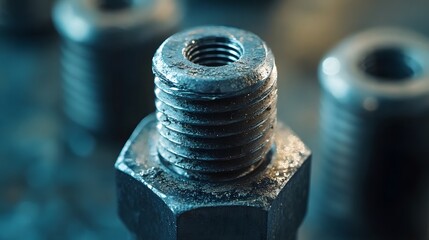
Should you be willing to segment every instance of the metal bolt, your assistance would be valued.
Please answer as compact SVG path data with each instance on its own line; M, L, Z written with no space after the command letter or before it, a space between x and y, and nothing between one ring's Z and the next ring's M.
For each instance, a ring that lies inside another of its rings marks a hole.
M178 7L173 0L154 0L136 1L114 0L95 1L85 0L62 0L54 7L54 21L57 28L64 39L63 48L63 71L64 107L66 115L74 122L95 134L117 139L126 138L144 115L153 111L153 81L149 81L152 77L150 60L157 47L179 24L180 14Z
M293 239L306 211L309 178L310 152L295 134L280 124L276 124L277 72L271 51L262 40L252 33L233 28L212 26L196 28L176 34L166 40L157 51L153 59L153 71L155 75L156 113L143 120L125 146L116 164L120 216L128 228L140 239Z
M328 239L428 239L429 176L429 46L427 40L411 32L395 29L375 29L358 35L346 40L325 57L320 66L320 76L323 93L321 116L321 161L316 167L318 171L310 213L311 225L319 227L313 240L324 236Z

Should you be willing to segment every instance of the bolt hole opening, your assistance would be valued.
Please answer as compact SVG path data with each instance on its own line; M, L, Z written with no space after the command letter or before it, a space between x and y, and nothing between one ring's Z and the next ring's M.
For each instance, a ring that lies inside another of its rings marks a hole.
M409 80L413 78L417 75L421 73L421 67L419 63L413 58L404 52L402 49L392 47L390 48L386 48L374 50L374 51L364 58L360 65L361 69L367 74L376 78L381 81L400 81Z
M192 41L184 50L184 56L190 61L194 63L199 65L211 67L215 67L227 65L235 62L239 60L243 54L243 49L241 45L236 41L232 39L224 37L207 37Z

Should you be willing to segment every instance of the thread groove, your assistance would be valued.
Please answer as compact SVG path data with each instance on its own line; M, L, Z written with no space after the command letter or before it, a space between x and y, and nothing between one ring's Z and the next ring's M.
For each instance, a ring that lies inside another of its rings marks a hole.
M228 137L206 138L186 136L182 134L178 134L173 131L164 131L167 129L160 127L158 132L164 137L169 138L169 140L177 144L180 144L186 147L195 147L203 149L216 149L220 150L222 149L226 149L230 147L237 147L242 146L246 144L250 141L255 141L258 139L267 137L268 129L273 125L275 120L271 120L269 121L265 121L264 124L259 127L250 130L245 133ZM255 139L251 137L256 136ZM259 132L259 136L257 135Z
M276 117L275 102L268 102L269 105L260 105L264 108L262 113L240 122L226 125L210 125L210 123L195 125L183 123L179 121L165 120L168 116L158 111L157 117L159 122L158 128L161 138L159 145L160 154L163 159L177 167L184 169L196 171L209 171L222 172L222 170L232 171L247 167L261 160L261 156L265 155L270 150L272 142L271 143L272 131ZM227 160L231 162L220 167L218 162ZM217 161L215 168L213 164L206 164L205 161ZM256 149L255 154L251 154L253 149ZM201 161L195 165L195 160ZM249 163L243 165L241 161ZM254 161L247 159L253 157ZM171 151L176 148L176 152ZM215 170L218 166L220 170ZM240 152L247 155L240 154Z
M90 132L99 136L117 138L122 138L128 135L141 118L144 113L142 110L146 110L143 106L145 97L140 96L143 94L136 93L137 89L144 89L148 87L143 80L145 74L137 64L140 64L146 56L141 54L136 51L142 47L137 45L111 47L107 46L89 45L69 40L64 40L61 47L62 55L61 63L62 67L62 80L64 111L68 118Z
M174 131L180 134L187 136L194 136L204 138L215 138L235 136L261 126L268 119L275 118L276 111L271 111L272 108L267 108L267 110L261 114L253 118L245 120L241 122L225 125L195 125L183 123L176 121L168 116L158 112L157 115L159 121L162 121L162 126L171 131Z
M156 102L156 107L159 112L169 117L169 119L186 124L203 126L208 124L217 126L226 125L237 123L244 121L253 117L253 115L259 116L261 114L269 107L275 105L276 97L275 98L276 92L274 92L269 96L245 107L243 107L234 111L224 112L211 113L197 112L191 112L173 107L165 103L158 100Z
M347 107L342 106L333 99L329 94L325 94L322 98L321 105L321 141L322 145L321 160L318 167L317 191L315 191L315 199L317 199L317 204L313 209L317 214L319 219L324 219L328 224L332 224L337 221L343 224L351 219L344 219L344 216L353 216L353 222L358 224L363 214L363 203L360 199L357 189L361 188L357 184L361 183L365 177L364 170L367 164L367 155L371 150L363 147L362 142L366 145L371 145L371 129L365 120L365 116L353 111L348 111ZM368 126L368 128L362 128L362 126Z
M331 231L340 239L344 238L340 230L348 229L347 237L356 234L364 234L364 236L373 236L376 231L384 232L384 223L388 222L389 230L381 236L391 236L390 226L399 222L397 217L411 219L413 208L403 203L419 198L420 192L411 193L407 196L401 197L398 183L409 182L407 189L422 178L417 169L413 170L416 177L399 168L391 166L398 165L406 168L408 164L412 165L425 160L428 153L427 140L415 138L420 134L428 136L427 120L429 115L427 112L414 116L400 116L395 118L361 112L349 107L342 105L327 92L322 98L321 109L321 160L318 166L318 176L314 196L317 202L312 209L327 233ZM397 211L400 215L387 218L385 214ZM414 230L407 229L397 226L398 232ZM396 196L388 200L391 201L385 206L386 196ZM374 229L367 226L377 226Z

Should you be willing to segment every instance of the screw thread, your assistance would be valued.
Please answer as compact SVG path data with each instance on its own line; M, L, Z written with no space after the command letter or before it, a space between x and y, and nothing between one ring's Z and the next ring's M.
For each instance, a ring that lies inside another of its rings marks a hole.
M63 89L64 109L67 116L78 124L95 133L112 137L126 137L131 133L132 129L144 115L151 111L154 107L144 106L145 102L150 102L150 90L145 94L138 94L138 89L151 89L150 81L143 81L150 72L142 70L140 65L145 62L144 57L150 54L141 54L140 46L131 46L126 48L116 47L97 47L65 40L62 47Z
M276 119L276 109L277 93L276 80L272 75L258 86L253 86L245 91L233 96L224 97L220 96L207 99L205 95L195 95L191 98L179 95L182 90L172 90L158 75L155 79L155 90L159 137L158 148L162 160L177 172L193 177L202 178L212 178L221 177L234 178L242 175L258 167L271 149L273 142L273 130Z
M321 102L321 118L320 116L321 128L320 133L321 150L320 157L321 159L317 168L318 173L317 184L314 193L315 202L318 202L312 210L320 223L327 226L321 227L328 231L329 228L341 226L341 232L345 234L343 237L348 236L352 233L360 232L355 230L362 227L364 210L362 198L364 198L362 190L368 168L371 160L371 151L374 133L374 129L365 117L343 106L337 102L329 94L325 93Z
M413 236L412 239L425 239L426 225L427 194L425 190L428 179L428 169L427 156L429 156L428 144L429 128L429 112L411 116L400 116L396 118L377 117L356 112L336 102L332 97L327 94L323 97L321 111L321 160L318 166L318 175L315 193L316 205L313 213L325 227L325 231L333 230L338 239L371 236L375 235L384 237L405 236Z

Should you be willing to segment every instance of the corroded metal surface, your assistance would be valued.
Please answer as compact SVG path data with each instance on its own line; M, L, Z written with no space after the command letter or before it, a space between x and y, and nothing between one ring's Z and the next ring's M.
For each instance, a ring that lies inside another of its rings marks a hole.
M214 183L194 181L178 176L161 164L158 156L156 144L159 138L156 127L156 118L152 115L142 121L129 140L116 163L120 216L129 228L142 239L219 239L287 239L294 239L296 232L305 214L309 180L310 152L298 137L287 128L280 126L275 131L275 148L270 162L265 168L244 178L228 182Z
M157 115L161 136L158 148L163 161L176 171L190 177L211 179L228 178L244 175L263 164L264 156L271 150L273 129L276 121L277 85L277 72L272 52L260 38L253 34L236 28L206 26L192 29L173 35L161 45L154 57L155 87Z

